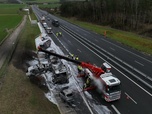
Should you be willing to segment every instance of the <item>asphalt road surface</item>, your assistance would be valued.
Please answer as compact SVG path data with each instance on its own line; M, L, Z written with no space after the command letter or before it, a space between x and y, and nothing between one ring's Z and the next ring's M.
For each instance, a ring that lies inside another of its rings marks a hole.
M152 91L151 87L152 69L151 71L152 63L152 57L148 55L139 52L135 50L123 45L108 38L106 38L100 35L77 26L67 22L52 15L47 13L47 12L40 10L35 7L34 6L34 10L36 14L40 17L44 15L52 19L58 19L61 24L61 26L60 27L56 27L52 26L51 21L47 21L47 24L53 28L53 34L50 35L51 37L54 41L65 53L65 54L72 53L79 56L80 60L85 61L89 61L99 66L105 61L109 62L112 66L112 70L111 72L118 77L121 81L122 86L121 84L122 95L120 100L108 103L106 102L102 99L100 94L95 91L90 91L90 92L96 103L105 105L106 106L115 114L151 114L152 112ZM71 37L70 32L65 31L64 27L68 28L70 30L68 31L73 31L77 34L91 42L95 46L89 47L85 45L80 41L76 39L72 36ZM96 53L93 47L94 47L97 46L102 49L103 53L103 54ZM62 36L57 38L55 34L60 31L61 31L63 35ZM107 55L106 57L103 55Z

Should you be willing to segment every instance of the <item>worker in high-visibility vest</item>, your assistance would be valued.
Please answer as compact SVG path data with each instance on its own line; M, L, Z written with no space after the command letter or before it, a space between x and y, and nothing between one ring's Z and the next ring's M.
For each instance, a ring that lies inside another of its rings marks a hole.
M77 55L75 56L75 60L78 60L79 59Z
M74 54L70 54L71 58L74 59Z
M86 82L84 84L84 88L86 88L90 86L90 81L91 81L89 77L87 77Z
M88 77L86 81L86 84L89 85L90 85L90 78Z
M58 38L59 33L57 31L56 35Z
M77 66L78 72L80 72L84 69L79 65Z
M59 32L59 35L62 36L62 34L63 33Z

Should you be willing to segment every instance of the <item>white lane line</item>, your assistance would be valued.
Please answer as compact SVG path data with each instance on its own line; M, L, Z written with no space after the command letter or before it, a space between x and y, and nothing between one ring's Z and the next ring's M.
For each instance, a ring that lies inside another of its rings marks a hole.
M58 39L56 35L53 33L53 34L58 41L58 42L62 43L61 44L69 54L70 54L69 50L64 46L62 42Z
M117 114L121 114L116 107L112 104L111 106L115 111Z
M93 53L98 57L106 62L110 65L120 73L129 80L137 86L144 91L149 95L152 96L152 94L141 86L134 81L129 77L122 72L111 64L106 60L100 56L92 50L85 45L81 42L75 38L63 29L62 28L60 28L72 37L81 44Z
M115 51L115 49L111 47L109 48L114 51Z
M125 95L130 99L136 104L137 104L137 102L125 92Z
M109 40L106 40L103 38L100 39L111 44L121 49L134 55L150 63L152 63L152 61L145 58L130 51L124 48L117 45L113 43L108 41Z
M143 66L145 65L135 60L136 63L142 66Z
M82 51L80 49L76 49L80 52Z
M94 114L93 111L87 101L83 93L82 94L82 90L79 84L75 78L73 74L72 77L75 81L75 83L73 83L77 86L76 87L78 90L81 96L88 108L91 114ZM56 36L54 33L53 34L56 38L61 44L70 55L70 52L63 44Z

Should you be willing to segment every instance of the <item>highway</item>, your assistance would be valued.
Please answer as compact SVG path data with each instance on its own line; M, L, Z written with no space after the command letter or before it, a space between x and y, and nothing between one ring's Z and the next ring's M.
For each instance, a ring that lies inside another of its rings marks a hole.
M53 28L53 34L50 35L54 42L62 49L65 54L69 54L69 52L79 56L80 61L88 61L97 65L97 66L101 66L102 63L106 61L112 66L112 70L111 72L117 76L121 81L121 85L122 95L120 100L108 103L102 99L100 94L95 91L89 91L94 99L89 101L92 102L96 102L97 104L101 104L106 106L115 114L151 114L152 112L152 107L151 109L152 103L152 74L152 69L151 71L152 63L152 57L137 51L121 44L110 39L90 31L84 29L58 18L44 11L40 10L36 7L33 7L34 12L35 12L39 19L42 15L46 15L52 19L58 19L61 24L61 26L60 27L56 27L52 26L51 21L47 21L47 24ZM63 35L63 36L57 38L55 34L60 31L61 31Z

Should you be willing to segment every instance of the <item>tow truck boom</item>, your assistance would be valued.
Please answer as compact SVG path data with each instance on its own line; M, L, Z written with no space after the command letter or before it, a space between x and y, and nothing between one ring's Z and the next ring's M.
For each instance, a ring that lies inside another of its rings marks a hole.
M83 90L90 90L97 87L98 91L102 93L102 97L108 102L114 101L120 99L121 95L120 84L120 80L114 76L113 75L110 71L111 67L107 64L105 63L104 62L102 67L98 67L87 62L83 62L66 57L55 53L53 53L40 47L39 46L38 50L46 53L47 53L47 54L55 56L61 59L63 59L74 63L79 65L83 68L85 69L84 72L84 76L87 78L85 83L84 86L85 89Z
M58 58L66 60L74 63L79 65L84 68L88 68L94 75L96 78L99 78L101 74L105 73L103 72L105 71L101 68L86 62L83 62L69 58L55 53L53 53L47 50L43 49L41 47L37 48L40 49L38 50L54 56L58 57Z

